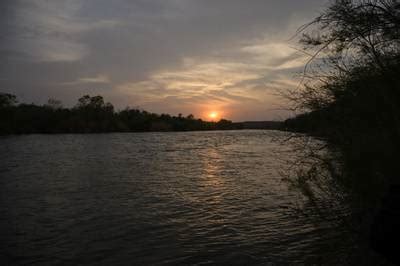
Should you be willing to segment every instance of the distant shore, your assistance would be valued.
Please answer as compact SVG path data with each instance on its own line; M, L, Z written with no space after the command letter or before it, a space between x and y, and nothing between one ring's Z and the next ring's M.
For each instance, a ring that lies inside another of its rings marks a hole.
M205 121L190 114L186 116L179 114L175 116L167 114L161 114L151 113L144 110L134 109L128 107L122 110L116 111L111 103L105 102L102 96L93 96L85 95L78 99L78 103L73 108L65 108L59 100L50 99L46 105L19 103L15 95L4 93L0 93L0 135L21 134L33 134L37 133L48 134L77 133L99 133L122 132L164 132L187 131L224 130L255 129L281 129L283 122L271 121L259 121L235 122L225 119L221 119L218 121Z

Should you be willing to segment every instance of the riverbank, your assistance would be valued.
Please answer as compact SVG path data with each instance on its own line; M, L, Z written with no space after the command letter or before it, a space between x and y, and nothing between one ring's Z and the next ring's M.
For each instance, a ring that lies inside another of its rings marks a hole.
M234 122L224 119L217 121L205 121L192 115L184 116L181 113L177 116L166 114L161 114L151 113L143 110L128 108L119 111L115 111L113 105L104 101L103 97L86 95L80 98L77 104L72 108L63 108L60 102L53 100L46 105L24 104L26 103L17 104L17 100L15 96L10 94L0 93L0 134L22 134L43 133L47 134L58 133L100 133L123 132L155 132L188 131L228 130L249 129L279 129L283 122L273 121Z
M378 128L359 127L360 121L349 126L346 121L354 119L354 116L337 116L337 109L328 109L305 114L285 121L285 128L291 132L298 132L323 139L328 143L327 148L336 150L340 155L335 157L341 167L339 176L336 172L333 176L334 183L339 183L343 189L351 197L353 204L353 227L359 232L361 241L367 242L370 247L393 263L398 264L400 261L397 255L397 251L392 244L400 235L400 215L399 194L400 188L397 176L399 169L397 158L397 142L393 138L396 134L387 134L394 128L388 127L384 129ZM321 158L327 162L330 158Z

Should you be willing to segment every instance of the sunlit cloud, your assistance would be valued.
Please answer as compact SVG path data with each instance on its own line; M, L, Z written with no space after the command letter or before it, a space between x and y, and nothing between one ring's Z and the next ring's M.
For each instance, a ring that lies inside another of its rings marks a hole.
M261 75L252 71L247 65L236 63L217 63L213 62L196 64L192 60L192 64L185 64L180 70L168 70L155 73L149 77L149 80L136 83L123 84L119 88L127 92L131 91L135 93L139 92L145 94L156 94L160 97L173 96L183 96L187 97L192 96L208 95L212 96L217 91L221 91L238 83L243 81L256 79L261 77ZM157 88L157 90L151 90Z
M264 58L262 59L284 58L289 56L293 54L294 51L293 48L290 48L287 43L264 43L262 44L257 44L243 47L242 50L245 52L251 53L260 56L264 56Z
M238 48L236 52L237 58L231 61L210 57L206 59L191 58L187 57L182 60L182 64L177 68L153 73L145 81L125 83L117 87L119 91L142 100L136 102L141 105L150 105L155 102L160 103L172 99L176 100L181 99L193 105L200 106L208 106L213 105L219 108L225 107L229 105L262 104L278 101L275 92L283 87L292 88L298 84L289 70L303 66L306 58L286 43L266 42L260 44L258 40L252 45L248 45Z
M258 44L250 46L243 47L242 51L249 54L255 61L260 63L275 70L279 70L286 69L295 68L303 66L309 58L308 57L291 46L288 42L284 43L273 43Z
M271 80L265 80L266 76L271 75L271 68L273 63L278 62L277 68L284 57L289 57L294 53L291 53L275 55L274 62L269 61L261 63L261 61L255 60L247 60L247 63L216 61L210 61L206 62L192 58L185 58L180 68L173 70L167 70L154 73L150 76L148 80L135 83L126 83L118 86L119 93L130 95L138 106L164 106L170 108L173 103L181 108L182 112L190 109L195 115L206 118L211 110L216 110L223 115L237 116L239 109L244 109L246 105L264 112L267 106L272 107L277 98L273 90L268 89L286 85L293 85L288 76L285 83L285 75L276 75L276 78L282 79L278 83ZM255 90L254 87L263 88L263 90Z

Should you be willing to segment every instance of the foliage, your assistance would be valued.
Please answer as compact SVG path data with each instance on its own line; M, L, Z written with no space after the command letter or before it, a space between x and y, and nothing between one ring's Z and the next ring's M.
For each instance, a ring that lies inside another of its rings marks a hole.
M379 176L386 176L389 182L394 182L394 171L399 170L394 159L397 155L397 149L400 145L400 8L400 4L395 0L337 0L332 2L325 12L310 23L300 29L303 33L300 41L307 50L315 51L306 68L307 73L302 88L291 95L297 107L307 112L286 121L286 127L290 130L306 132L323 137L330 143L341 149L347 167L352 169L353 180L360 176L373 178L370 173L380 172Z
M116 112L112 104L104 101L103 96L93 96L85 95L79 99L77 104L72 108L64 108L59 100L53 99L49 99L48 103L42 106L31 104L23 104L16 105L16 96L9 94L0 94L0 134L50 133L88 133L111 132L158 131L177 131L200 130L214 130L237 129L238 125L224 119L218 122L209 122L197 119L191 114L184 118L181 114L178 116L172 116L165 114L160 115L141 110L129 108Z
M16 96L12 95L13 94L4 93L0 93L0 108L6 108L15 105L17 103Z
M325 139L329 147L338 151L340 155L334 158L341 166L341 174L334 176L351 197L360 217L373 216L386 192L400 185L398 175L400 168L398 161L398 151L400 147L400 3L395 0L336 0L316 19L298 30L302 35L300 41L311 60L305 65L303 84L289 95L294 104L294 108L304 112L299 115L284 122L288 130L308 133ZM310 176L316 168L311 168ZM299 182L303 180L302 187L305 179L300 177Z
M305 25L298 30L303 33L300 43L304 44L306 49L317 51L317 53L324 53L329 56L332 61L340 64L353 63L359 63L367 61L373 61L378 67L385 68L387 61L385 58L399 52L400 37L400 3L396 0L335 0L323 13L310 23Z

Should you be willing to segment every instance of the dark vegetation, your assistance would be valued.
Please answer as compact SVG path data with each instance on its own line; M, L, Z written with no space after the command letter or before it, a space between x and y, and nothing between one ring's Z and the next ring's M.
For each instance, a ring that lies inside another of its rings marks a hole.
M357 199L361 210L374 216L372 228L372 245L380 252L386 255L394 261L399 262L394 246L390 242L400 237L400 204L398 195L400 184L400 32L400 3L396 0L336 0L331 3L324 13L308 24L299 29L300 41L304 46L304 52L311 57L304 70L303 84L296 90L287 95L295 104L294 108L304 113L284 122L287 130L307 133L324 138L329 146L339 151L343 174L337 177L347 190L353 199Z
M193 115L189 115L185 117L180 114L176 116L165 114L160 115L141 110L127 108L121 111L115 111L112 104L104 102L103 97L86 95L80 98L74 108L64 108L58 100L50 99L47 104L40 106L33 104L17 103L17 98L13 95L4 93L0 93L0 134L20 134L43 133L90 133L113 132L135 132L158 131L181 131L204 130L220 130L239 129L243 128L241 123L233 123L229 120L223 119L217 122L210 122L199 119L195 119Z
M134 132L167 131L222 130L247 129L281 129L282 122L269 121L253 122L241 122L237 123L224 119L217 122L204 121L201 119L196 119L192 114L185 117L180 114L177 116L172 116L168 114L157 114L137 109L126 108L120 111L115 111L112 104L104 101L103 97L86 95L80 98L74 108L64 108L59 100L49 99L47 104L40 106L33 104L18 103L16 96L5 93L0 93L0 134L65 133L92 133L115 132Z

